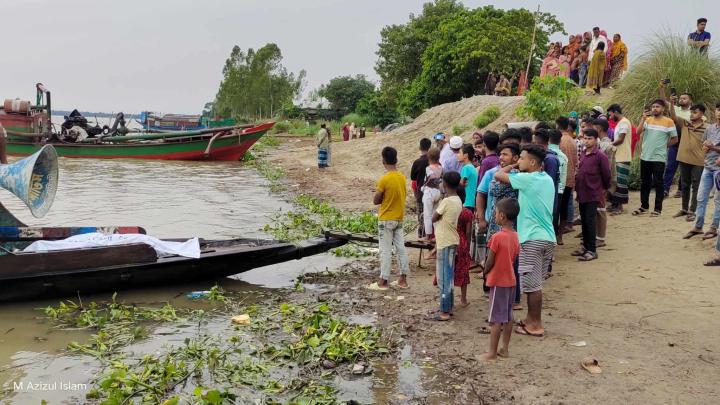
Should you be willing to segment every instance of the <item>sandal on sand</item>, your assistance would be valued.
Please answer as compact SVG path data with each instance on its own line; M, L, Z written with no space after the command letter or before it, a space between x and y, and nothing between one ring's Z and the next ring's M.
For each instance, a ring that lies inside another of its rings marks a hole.
M634 216L636 216L644 214L648 211L647 210L641 207L633 211L632 214Z
M407 289L410 287L406 285L405 286L401 285L400 285L398 280L396 280L390 283L390 287L395 288L403 289Z
M489 334L491 333L490 328L486 326L483 326L479 328L479 333L482 334Z
M658 217L662 214L661 213L660 211L653 211L652 213L651 211L650 217Z
M588 251L584 248L580 248L571 253L571 256L577 257L582 256Z
M584 261L585 262L594 260L598 258L598 255L595 253L590 251L586 251L582 256L578 257L579 262L580 261Z
M712 229L704 233L702 240L705 240L712 239L718 236L717 230L716 229Z
M706 266L720 266L720 258L717 257L705 262L703 265Z
M596 359L588 357L584 359L583 359L581 363L582 368L592 374L601 374L603 370L599 367L599 363Z
M429 314L424 317L425 320L430 321L444 322L449 321L453 318L450 317L446 318L441 317L440 314Z
M692 213L688 213L690 214L687 214L686 219L687 222L694 222L696 219L696 215Z
M625 212L623 210L619 209L611 212L610 213L611 216L616 216L621 215Z
M683 210L678 211L674 216L673 214L673 218L677 218L688 215L688 212L684 210Z
M689 239L693 237L694 236L703 234L703 232L701 231L692 230L683 236L683 239Z
M544 332L542 333L535 333L528 331L525 325L518 325L515 331L518 334L530 336L535 337L544 337Z
M389 290L389 287L382 287L377 283L379 282L374 282L369 285L366 286L366 289L373 291L385 291Z

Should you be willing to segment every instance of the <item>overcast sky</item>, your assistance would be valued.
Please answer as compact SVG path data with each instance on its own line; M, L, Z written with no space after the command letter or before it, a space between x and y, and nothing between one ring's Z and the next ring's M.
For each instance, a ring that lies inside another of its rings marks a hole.
M52 91L55 108L111 112L148 110L179 113L199 113L205 103L213 99L220 81L222 67L233 46L258 48L269 42L276 42L283 53L285 66L292 71L307 70L308 89L315 88L336 76L362 73L377 81L373 68L381 29L385 25L406 23L409 14L421 12L423 1L401 0L173 0L86 0L0 0L3 57L0 63L0 98L34 99L34 84L41 81ZM708 31L714 33L720 24L712 19L720 14L720 0L675 0L607 2L571 1L542 1L542 10L556 14L570 33L586 31L597 25L611 33L621 32L633 55L644 39L663 26L685 34L694 29L695 21L699 16L709 17ZM496 3L496 7L537 9L538 1L507 0ZM492 3L468 0L463 4L473 7Z

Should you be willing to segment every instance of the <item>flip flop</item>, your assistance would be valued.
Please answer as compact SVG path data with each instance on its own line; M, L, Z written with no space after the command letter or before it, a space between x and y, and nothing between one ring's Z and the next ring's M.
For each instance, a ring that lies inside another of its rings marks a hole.
M408 289L409 287L408 285L404 286L400 285L398 280L396 280L390 283L390 287L394 288L403 289Z
M720 258L714 258L710 260L705 262L703 265L706 266L720 266Z
M571 253L571 256L577 257L582 256L587 252L587 250L583 248L580 248Z
M648 211L647 210L643 208L639 208L635 210L632 213L633 216L636 216L644 214Z
M436 315L429 314L424 317L425 320L429 321L444 322L449 321L453 318L449 317L447 318L443 318L438 314L434 314Z
M599 363L596 359L588 357L582 360L581 364L582 368L592 374L601 374L603 370L599 367Z
M525 325L518 325L518 326L515 331L518 334L530 336L535 337L544 337L544 333L534 333L530 332L527 330Z
M378 283L376 281L365 287L367 290L376 291L385 291L389 290L389 287L380 287Z
M684 210L683 210L678 211L674 216L673 214L673 218L677 218L688 215L688 212Z
M659 217L661 214L661 212L657 211L652 211L650 215L650 217Z
M692 230L683 236L683 239L689 239L693 237L694 236L703 234L703 232L702 231L698 231Z
M707 231L709 232L705 232L702 238L702 240L706 240L716 238L718 235L717 231Z
M590 261L595 260L598 258L598 255L595 253L588 251L577 259L580 261L586 262Z
M686 221L689 222L694 222L696 219L696 215L694 214L688 214L686 217Z
M489 334L491 333L490 328L487 327L487 326L483 326L479 328L479 333L482 334Z

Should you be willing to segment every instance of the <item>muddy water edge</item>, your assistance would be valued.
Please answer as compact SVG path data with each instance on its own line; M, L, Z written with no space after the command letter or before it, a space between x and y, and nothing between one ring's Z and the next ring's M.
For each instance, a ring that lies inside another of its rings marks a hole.
M114 298L112 294L84 295L66 298L74 303L60 308L58 299L0 305L0 397L4 403L89 403L110 399L119 403L152 403L160 398L190 402L219 403L233 400L237 403L384 403L447 403L431 359L414 352L404 340L405 332L378 317L370 298L358 290L358 283L372 275L376 262L366 259L344 259L328 254L259 269L218 281L118 292ZM154 162L123 160L104 161L61 159L61 181L54 208L42 222L29 216L22 203L5 191L0 191L0 200L16 215L31 225L141 225L153 236L223 238L256 236L269 237L261 230L278 213L293 210L291 194L272 192L267 179L254 170L238 163ZM189 300L187 292L212 289L216 294L210 299ZM250 314L250 325L234 325L230 319L238 314ZM119 333L110 327L115 322L133 333ZM398 300L399 295L389 295L380 299Z

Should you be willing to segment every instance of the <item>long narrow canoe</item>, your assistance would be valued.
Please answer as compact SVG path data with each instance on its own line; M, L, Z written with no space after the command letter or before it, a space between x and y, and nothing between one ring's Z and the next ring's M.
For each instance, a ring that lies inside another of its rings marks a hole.
M235 161L241 159L248 149L273 127L274 122L268 122L247 128L225 127L215 128L202 131L183 131L141 136L104 138L101 143L52 143L60 157L112 159L122 158L172 160L202 160ZM16 137L9 137L7 146L8 154L12 156L28 156L39 150L44 144L29 136L26 140Z
M325 252L347 242L339 239L316 238L293 244L268 240L242 239L201 242L201 256L197 259L176 256L158 258L154 249L147 245L141 244L29 253L15 253L0 252L0 302L56 297L66 297L106 291L114 291L158 285L168 285L200 280L214 281L259 267L275 264Z

